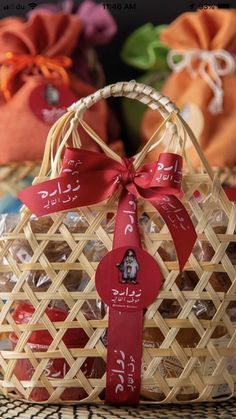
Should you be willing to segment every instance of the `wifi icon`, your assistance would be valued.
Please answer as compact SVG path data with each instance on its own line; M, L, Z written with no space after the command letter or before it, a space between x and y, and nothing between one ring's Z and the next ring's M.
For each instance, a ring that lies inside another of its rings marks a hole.
M37 3L32 2L28 4L28 8L29 6L32 10L36 8L38 5Z

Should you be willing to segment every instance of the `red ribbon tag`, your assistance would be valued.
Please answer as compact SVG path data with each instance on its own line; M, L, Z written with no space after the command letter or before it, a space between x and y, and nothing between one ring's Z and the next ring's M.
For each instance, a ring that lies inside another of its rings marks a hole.
M57 85L50 83L46 83L38 86L33 90L29 98L29 105L34 115L46 124L53 125L62 115L66 113L67 109L73 102L77 100L76 95L70 90L68 86L64 85Z
M117 310L129 312L138 311L145 308L153 302L160 288L160 270L155 259L142 249L136 246L125 246L116 248L110 252L103 258L98 267L96 273L96 287L99 294L103 301L110 307Z
M161 286L161 276L159 267L156 261L146 252L141 247L138 227L136 198L124 189L120 197L118 206L113 244L114 249L104 257L97 268L95 280L98 293L109 307L108 332L106 395L106 402L113 404L137 404L140 396L143 317L143 309L153 302ZM127 246L122 246L125 242Z

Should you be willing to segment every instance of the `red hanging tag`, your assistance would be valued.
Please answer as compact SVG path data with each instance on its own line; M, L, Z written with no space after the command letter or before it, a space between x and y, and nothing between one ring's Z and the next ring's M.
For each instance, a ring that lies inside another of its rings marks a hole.
M116 220L113 248L101 261L96 272L96 285L98 293L109 307L108 334L106 396L106 402L113 404L135 404L139 403L141 380L141 366L143 323L143 308L152 303L158 293L161 283L160 269L154 258L141 248L138 227L136 198L124 189L120 197Z
M29 98L29 105L32 111L35 115L39 119L46 124L53 125L62 115L66 113L68 107L77 100L76 96L70 89L70 88L64 85L55 85L51 83L46 83L38 86L33 90Z
M154 258L141 248L136 246L125 246L116 248L107 254L102 260L97 268L96 277L96 287L99 294L103 301L111 308L119 311L132 312L140 311L145 308L153 302L160 288L160 270L158 265Z

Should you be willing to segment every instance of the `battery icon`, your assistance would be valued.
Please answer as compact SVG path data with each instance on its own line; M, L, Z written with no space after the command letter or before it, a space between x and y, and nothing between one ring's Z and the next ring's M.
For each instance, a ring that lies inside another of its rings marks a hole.
M217 5L219 9L229 9L230 8L230 4L228 3L220 3Z

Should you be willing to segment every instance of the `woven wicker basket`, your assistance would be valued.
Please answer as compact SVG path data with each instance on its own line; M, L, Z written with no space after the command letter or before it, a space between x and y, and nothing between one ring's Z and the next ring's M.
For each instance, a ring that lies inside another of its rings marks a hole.
M203 172L197 175L187 169L183 177L184 204L194 219L199 240L211 244L213 254L208 261L199 261L192 253L184 270L195 273L198 278L195 288L182 291L178 285L179 272L177 260L164 258L160 249L166 245L172 246L170 233L150 204L140 201L139 210L140 218L144 214L152 223L152 230L142 229L143 246L158 260L164 282L156 301L145 311L144 332L161 333L159 344L155 347L143 347L143 360L145 367L142 379L142 403L164 403L190 401L212 401L218 395L220 386L226 389L217 399L224 400L235 395L235 376L229 367L236 350L236 338L235 324L227 312L228 305L236 300L235 267L225 252L229 244L235 241L236 208L228 199L205 159L191 131L181 117L178 110L168 99L150 87L133 82L119 83L104 88L73 105L51 130L48 137L42 168L36 182L44 181L49 172L51 156L51 177L57 176L60 169L60 155L69 137L76 147L79 143L77 124L84 110L103 97L124 96L138 100L159 111L168 123L168 130L177 127L178 136L177 151L184 146L185 134L189 135L202 161ZM107 326L107 313L97 318L86 317L83 310L85 302L95 305L98 298L94 282L94 274L99 261L89 255L88 247L95 243L107 252L112 248L112 232L107 225L107 213L111 224L111 213L116 213L117 193L106 202L95 206L76 209L74 213L80 214L87 225L81 232L71 232L65 221L65 213L58 213L50 216L51 222L47 231L34 231L30 222L31 214L27 208L23 208L20 221L13 231L4 233L1 238L1 256L0 275L13 273L18 280L12 290L0 292L0 333L15 334L17 340L13 350L0 350L1 391L6 397L32 400L32 392L41 389L46 389L48 396L45 401L49 403L104 403L105 371L89 376L83 367L84 362L96 358L98 362L105 363L107 350L104 336ZM62 339L67 329L83 328L89 340L83 347L68 348ZM52 300L62 301L69 309L67 318L63 321L51 321L44 311ZM48 331L53 338L46 351L37 350L27 342L30 335L38 331ZM34 306L35 311L28 323L17 323L11 312L23 300ZM52 281L47 291L32 289L27 279L30 271L44 272ZM70 272L76 272L89 278L83 291L69 291L63 281ZM66 260L61 263L49 260L46 247L52 243L59 246L66 243L69 249ZM226 217L228 226L225 234L216 234L209 221L211 214L220 209ZM12 248L18 240L27 242L33 253L32 258L23 263L13 256ZM63 377L49 377L47 372L49 364L58 359L64 359L68 367ZM210 281L213 273L226 273L230 281L227 291L217 291ZM198 300L208 302L214 307L213 314L205 318L198 317L193 309ZM20 380L15 371L20 361L22 368L30 363L33 371L30 379ZM83 388L86 395L78 401L62 396L63 392L76 388ZM173 301L179 308L178 315L167 317L161 307ZM96 134L90 130L91 135L108 155L118 160L118 156L97 138ZM178 364L178 374L161 373L165 362L169 365L174 362ZM140 164L147 152L155 146L155 137L134 160ZM194 332L198 337L196 342L181 343L183 332L187 336ZM193 194L195 190L205 191L205 198L200 201ZM224 331L220 343L218 338L220 329ZM50 151L59 148L55 158Z

